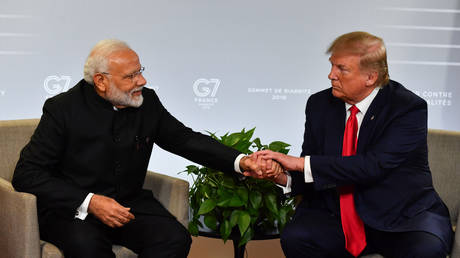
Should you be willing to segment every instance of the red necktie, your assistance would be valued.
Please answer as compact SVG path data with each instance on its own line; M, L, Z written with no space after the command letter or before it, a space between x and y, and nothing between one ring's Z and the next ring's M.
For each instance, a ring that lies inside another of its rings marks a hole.
M353 196L354 188L352 185L346 186L339 187L340 199L340 206L342 226L345 238L345 247L347 251L356 257L362 252L366 245L366 240L363 221L360 218L356 211ZM360 110L353 105L350 109L351 113L347 121L344 134L342 156L351 156L356 154L357 137L358 125L356 115Z

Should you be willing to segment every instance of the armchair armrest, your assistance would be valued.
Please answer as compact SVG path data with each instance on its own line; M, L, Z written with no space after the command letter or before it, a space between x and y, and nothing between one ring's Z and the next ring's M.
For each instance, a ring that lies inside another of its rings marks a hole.
M37 216L36 202L36 198L34 195L15 191L11 183L0 177L0 201L1 205L0 214L0 252L3 257L41 257L39 232Z
M457 222L455 227L454 225L455 235L453 243L453 246L450 257L453 258L460 258L460 232L455 228L459 225L460 221L460 212L459 215L457 217Z
M147 171L146 177L144 183L144 188L152 191L155 198L163 204L165 208L169 210L177 219L181 223L187 228L189 220L189 183L184 180L153 172Z

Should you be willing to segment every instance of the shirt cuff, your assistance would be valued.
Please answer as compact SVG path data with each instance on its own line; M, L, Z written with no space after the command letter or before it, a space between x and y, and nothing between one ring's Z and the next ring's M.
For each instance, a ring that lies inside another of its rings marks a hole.
M312 183L314 181L312 176L310 160L310 156L305 156L304 171L305 183Z
M291 192L291 188L292 180L290 173L286 171L285 174L286 172L287 179L286 186L284 186L279 184L275 184L283 190L283 194L287 194Z
M74 217L84 221L88 214L88 208L90 201L94 194L95 193L89 193L81 205L82 206L79 206Z
M241 174L242 172L240 168L240 162L242 158L246 156L246 155L242 153L240 154L239 154L235 160L234 165L234 170L239 173Z

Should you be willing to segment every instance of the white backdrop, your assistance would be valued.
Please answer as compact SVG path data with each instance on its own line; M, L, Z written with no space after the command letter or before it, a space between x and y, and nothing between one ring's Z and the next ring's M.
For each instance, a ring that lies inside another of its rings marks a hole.
M214 1L210 0L162 0L116 1L0 0L0 119L39 118L44 100L73 86L81 79L84 61L91 47L100 39L115 38L127 41L140 56L142 64L146 67L145 76L150 87L156 90L166 108L180 120L197 131L210 131L222 134L248 128L257 127L255 135L261 138L264 143L279 140L292 144L291 154L299 155L302 142L305 103L309 95L330 86L327 77L330 66L325 50L330 42L340 34L357 30L364 30L380 36L385 40L388 51L390 76L427 100L429 107L429 127L459 131L460 31L460 2L456 0L433 1L429 0L398 1L394 0L306 1L297 0L279 1L255 0ZM177 177L186 178L184 174L178 175L190 162L154 147L149 169Z

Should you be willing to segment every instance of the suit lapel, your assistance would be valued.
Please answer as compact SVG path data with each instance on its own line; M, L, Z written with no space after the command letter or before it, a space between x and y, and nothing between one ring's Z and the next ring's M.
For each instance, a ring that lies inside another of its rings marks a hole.
M334 97L331 92L330 100L330 104L331 108L328 113L327 117L324 117L327 121L325 129L325 155L342 155L342 147L343 137L345 126L345 120L346 114L345 109L345 105L343 101Z
M358 139L357 149L357 153L361 153L365 151L364 147L368 145L372 135L374 135L374 131L376 127L377 123L380 119L382 115L382 111L384 107L387 97L389 90L390 85L386 85L386 86L379 90L377 95L372 102L367 111L364 117L361 125L359 134Z

